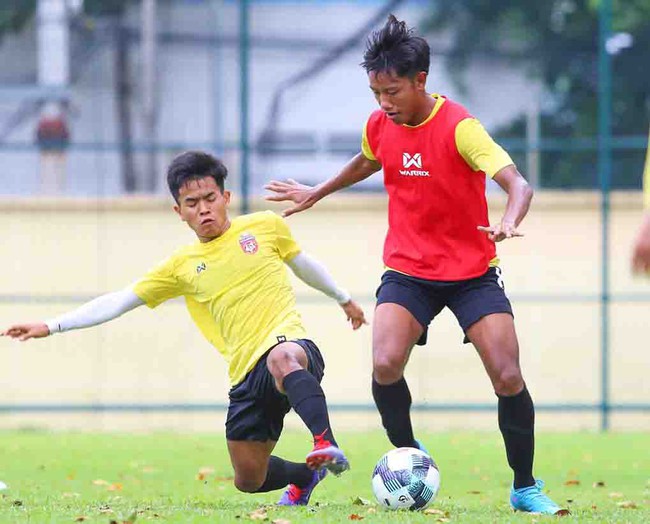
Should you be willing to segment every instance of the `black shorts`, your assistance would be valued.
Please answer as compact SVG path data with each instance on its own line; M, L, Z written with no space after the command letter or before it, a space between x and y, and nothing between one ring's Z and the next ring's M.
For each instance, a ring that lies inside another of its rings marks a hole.
M266 361L268 354L274 348L270 348L258 361L255 366L240 383L234 386L229 393L229 405L226 422L226 439L236 441L259 441L278 440L282 431L284 417L289 412L290 407L287 397L278 391L275 385L275 381L268 369ZM289 341L299 344L304 350L308 358L308 370L320 383L324 374L325 365L321 353L313 341L306 339L299 339Z
M407 309L423 327L424 331L417 344L422 345L426 344L428 326L435 316L440 313L445 306L451 310L465 333L470 326L486 315L497 313L506 313L513 314L511 305L505 293L500 268L492 267L480 277L459 281L436 281L421 279L390 270L383 274L381 283L377 291L377 305L384 303L396 303ZM470 342L465 335L464 342Z

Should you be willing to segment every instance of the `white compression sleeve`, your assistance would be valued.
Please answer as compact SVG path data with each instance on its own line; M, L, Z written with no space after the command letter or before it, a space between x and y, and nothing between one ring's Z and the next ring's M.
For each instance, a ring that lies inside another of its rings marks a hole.
M309 286L322 292L335 300L340 304L344 304L350 301L351 298L348 292L338 287L332 277L324 266L319 262L305 253L301 252L286 263L291 268L295 275Z
M106 294L98 297L74 310L52 319L45 322L49 329L50 334L94 326L112 320L129 311L144 304L143 300L134 293L133 289L128 288L123 290Z

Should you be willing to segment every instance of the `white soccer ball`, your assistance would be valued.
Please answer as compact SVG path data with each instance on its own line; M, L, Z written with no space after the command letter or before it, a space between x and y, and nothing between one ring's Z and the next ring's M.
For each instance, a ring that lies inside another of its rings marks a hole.
M414 448L397 448L386 453L378 462L374 469L372 477L372 488L377 501L383 506L392 510L402 509L421 510L434 500L440 487L440 474L436 464L431 457L421 450Z

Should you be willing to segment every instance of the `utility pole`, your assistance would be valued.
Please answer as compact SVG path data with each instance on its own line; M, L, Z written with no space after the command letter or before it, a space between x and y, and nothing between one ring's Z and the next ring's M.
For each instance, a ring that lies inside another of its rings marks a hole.
M66 110L68 101L63 98L69 83L70 73L68 7L65 0L39 0L37 7L38 84L44 94L42 107L36 131L36 141L40 151L40 191L44 194L58 194L64 190L66 174L66 151L70 138Z
M156 66L157 60L156 15L157 9L156 0L142 0L142 40L141 44L142 60L142 90L144 125L146 152L146 164L144 180L145 184L144 190L152 193L156 191L157 181L156 140L157 115L156 106Z

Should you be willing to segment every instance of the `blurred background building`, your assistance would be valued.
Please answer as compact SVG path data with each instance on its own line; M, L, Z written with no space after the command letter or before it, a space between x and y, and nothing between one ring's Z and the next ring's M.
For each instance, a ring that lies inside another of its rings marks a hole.
M360 131L369 112L375 108L360 61L366 36L392 10L417 27L433 44L429 88L463 102L510 151L535 184L544 187L588 188L597 186L596 147L596 103L598 87L597 10L586 1L521 2L501 11L480 9L481 2L407 1L339 1L119 0L25 0L3 4L0 31L0 155L3 193L33 196L43 189L36 130L53 118L62 121L66 159L47 191L80 196L111 196L129 193L164 193L164 165L178 151L194 147L211 149L226 158L236 178L239 174L244 119L250 156L248 186L255 195L268 178L289 177L314 182L331 175L359 146ZM648 19L615 12L614 21L626 31L614 32L608 47L616 60L613 116L617 134L615 164L627 167L613 178L614 187L639 188L638 173L643 160L649 76L637 73L650 32ZM641 0L628 7L631 13L648 8ZM365 188L379 189L379 175L367 182Z

